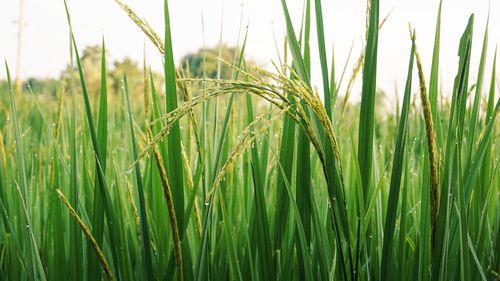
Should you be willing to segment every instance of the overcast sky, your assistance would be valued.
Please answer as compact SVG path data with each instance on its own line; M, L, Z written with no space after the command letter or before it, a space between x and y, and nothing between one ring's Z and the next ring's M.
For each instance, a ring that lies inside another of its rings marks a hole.
M174 54L176 61L189 52L193 52L203 46L215 46L219 40L221 21L223 21L222 40L229 44L236 44L240 30L240 18L245 26L249 26L247 54L262 65L271 66L277 55L274 38L281 47L285 32L280 0L169 0L170 7ZM428 75L431 61L434 32L438 5L438 0L380 0L381 19L393 8L393 13L379 34L378 87L392 91L396 81L400 92L406 75L410 44L408 33L408 22L417 28L417 41ZM68 61L69 54L68 31L64 9L63 0L25 0L25 31L21 70L24 77L57 77ZM77 42L80 49L87 45L99 44L103 35L112 58L108 60L119 59L127 56L141 62L145 37L112 0L68 0ZM475 12L475 20L472 73L476 73L489 4L489 0L444 0L443 7L441 50L441 75L445 91L450 90L458 62L457 54L458 42L470 14ZM322 0L323 5L328 52L329 56L333 45L335 49L335 63L337 74L341 71L353 43L353 57L348 68L350 73L355 59L360 53L364 32L366 0ZM15 67L18 11L19 0L0 0L0 57L6 58L13 72ZM163 0L123 0L148 21L159 34L163 34ZM488 72L491 67L494 49L500 38L500 0L491 0L491 6ZM287 2L298 28L300 22L303 0L288 0ZM156 69L160 69L161 59L154 47L147 41L148 62ZM313 77L318 77L319 67L313 67ZM313 65L317 65L317 53L313 52ZM0 79L5 78L5 70L1 68ZM316 43L314 39L311 43L314 51Z

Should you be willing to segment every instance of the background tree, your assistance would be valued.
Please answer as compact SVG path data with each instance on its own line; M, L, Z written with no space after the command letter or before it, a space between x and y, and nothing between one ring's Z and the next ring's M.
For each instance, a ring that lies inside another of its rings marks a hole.
M190 76L194 78L200 78L204 77L204 73L206 74L205 78L217 79L218 62L219 46L215 46L211 48L201 48L195 53L188 54L181 59L181 68L185 71L189 70ZM230 47L225 44L220 46L221 52L221 58L229 63L233 63L238 56L239 52L239 49L235 47ZM221 65L221 72L220 79L230 79L232 74L233 69L232 69L223 63Z
M88 91L91 98L95 98L98 94L100 90L101 62L101 55L102 50L100 45L92 45L84 48L81 54L81 61L85 76ZM71 64L68 63L65 69L61 72L60 79L70 79L71 76L77 82L79 81L79 77L77 68L76 64L73 64L73 68L71 71ZM78 92L82 91L77 87L75 90ZM109 53L107 53L105 57L109 57ZM66 86L69 87L69 84Z
M123 78L126 74L127 76L130 91L132 95L138 94L142 94L144 88L143 85L143 70L139 67L138 63L127 57L120 61L113 62L113 68L108 73L110 79L109 83L110 89L114 94L119 94L121 91Z

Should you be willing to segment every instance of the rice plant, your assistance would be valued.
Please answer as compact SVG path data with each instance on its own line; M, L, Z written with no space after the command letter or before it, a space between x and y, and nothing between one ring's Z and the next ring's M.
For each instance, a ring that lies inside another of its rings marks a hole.
M439 91L439 64L442 2L438 5L433 56L429 63L419 56L418 31L410 27L408 58L407 78L398 112L376 113L377 90L378 34L386 19L380 19L379 0L368 0L366 42L348 83L347 93L339 93L344 75L328 61L321 0L305 0L301 29L294 28L286 0L281 0L286 38L279 60L270 71L249 64L245 56L247 36L240 42L238 55L230 62L218 60L232 70L232 79L191 77L189 69L177 68L173 54L168 1L163 2L165 32L163 38L135 11L120 0L115 0L162 56L164 83L158 84L144 58L143 73L143 92L133 92L125 74L120 94L109 102L105 39L102 44L100 91L95 97L88 89L77 38L71 23L71 7L64 1L68 22L71 69L78 73L61 80L57 101L41 100L29 87L27 92L15 92L6 61L7 86L0 90L0 280L438 280L500 280L500 217L499 128L496 122L500 107L496 77L496 55L488 58L488 25L483 33L479 69L470 69L473 43L474 15L469 18L457 47L459 63L450 97ZM312 84L311 48L318 48L321 85ZM361 72L361 104L348 102L350 89ZM431 65L431 73L424 72L425 64ZM318 45L309 44L314 35Z

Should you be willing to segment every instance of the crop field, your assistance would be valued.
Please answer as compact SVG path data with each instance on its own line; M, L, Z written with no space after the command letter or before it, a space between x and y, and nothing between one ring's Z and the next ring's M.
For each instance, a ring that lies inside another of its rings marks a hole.
M121 73L118 86L111 86L105 40L100 47L98 86L88 84L88 65L83 63L78 33L73 33L71 4L65 2L71 63L67 75L56 82L55 96L46 98L29 85L19 90L6 61L6 81L0 81L0 280L383 280L500 280L500 128L499 124L500 98L496 70L496 53L489 55L497 42L488 42L488 26L479 33L474 27L474 16L463 19L463 35L455 44L458 62L450 95L441 91L440 58L441 11L446 7L436 0L434 44L431 61L421 61L418 32L410 26L407 39L412 47L399 50L406 55L406 82L392 102L392 109L383 110L377 76L379 34L385 19L379 10L379 0L367 0L365 44L354 69L334 69L331 47L325 43L324 11L320 0L305 0L300 27L289 11L289 1L281 0L286 39L271 69L260 68L246 58L247 37L243 33L233 57L215 59L217 74L192 75L190 67L179 67L173 56L169 4L167 0L154 4L163 9L165 34L158 34L141 16L119 0L117 4L162 56L163 73L153 73L145 58L138 74ZM340 90L340 85L350 85L360 84L360 101L349 101L349 91ZM311 74L312 54L319 54L318 84ZM471 66L471 57L479 58L478 68ZM473 44L481 52L473 56Z

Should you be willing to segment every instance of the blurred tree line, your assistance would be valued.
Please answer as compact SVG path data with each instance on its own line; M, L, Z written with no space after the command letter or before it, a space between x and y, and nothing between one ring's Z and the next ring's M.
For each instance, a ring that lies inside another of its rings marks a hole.
M220 51L222 60L233 63L238 55L238 48L224 45L207 48L202 48L195 52L185 55L181 60L179 67L185 75L194 78L217 78L219 60L217 58ZM130 94L133 96L143 96L144 86L143 65L126 56L125 58L108 62L107 70L108 95L111 99L115 95L121 94L122 89L123 77L126 73L128 79ZM72 75L75 80L75 91L81 92L78 81L79 77L77 68L75 63L72 70L70 63L61 72L58 78L29 78L24 81L22 87L23 92L27 92L32 91L36 94L45 98L56 98L61 88L61 82L66 80L64 85L67 92L70 86L69 79ZM101 77L101 45L93 45L85 48L81 53L81 60L89 93L91 97L95 97L99 94ZM230 79L233 69L221 62L220 67L220 79ZM160 92L164 89L162 73L152 72L153 77L156 89ZM1 89L6 89L7 85L6 81L0 79L0 85ZM108 51L105 58L111 58Z
M229 63L234 64L239 55L239 49L235 47L231 47L224 44L223 45L210 48L200 48L197 52L188 54L182 58L180 67L192 78L207 78L214 79L218 78L223 79L231 79L233 69L228 66L224 63L222 61ZM221 67L220 72L220 77L217 77L219 62ZM218 60L219 51L221 60ZM248 64L253 64L253 62L247 62Z

